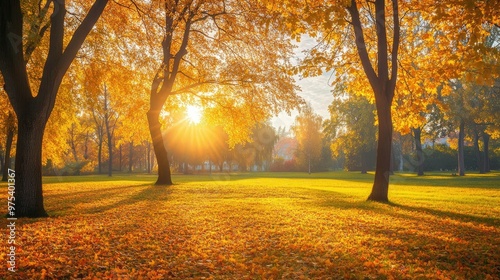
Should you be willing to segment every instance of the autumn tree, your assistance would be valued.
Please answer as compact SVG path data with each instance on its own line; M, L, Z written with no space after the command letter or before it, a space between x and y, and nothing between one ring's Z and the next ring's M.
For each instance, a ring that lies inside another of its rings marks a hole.
M389 177L391 170L391 153L393 126L391 109L394 97L398 72L398 54L400 39L400 28L399 1L393 0L388 8L385 0L365 1L342 1L326 5L320 1L306 2L297 0L298 3L286 3L279 5L275 2L269 0L268 7L273 10L281 11L287 17L283 20L290 30L292 38L300 39L301 34L307 33L314 38L318 38L319 44L310 51L297 70L305 76L317 75L335 68L337 78L336 83L345 83L351 91L368 96L375 102L377 111L378 133L376 169L373 187L368 199L383 202L388 202Z
M255 159L254 163L257 167L262 169L262 171L269 170L270 164L272 160L272 156L273 150L278 138L274 129L270 124L266 123L258 123L252 130L252 143L250 143L255 149Z
M293 130L298 142L298 146L296 152L299 163L310 174L317 166L320 160L322 148L322 135L321 131L322 127L322 118L313 111L312 107L309 104L302 107L300 113L296 118Z
M280 33L276 21L257 1L200 1L183 0L179 1L165 1L159 8L157 4L145 2L135 4L136 10L143 15L143 21L156 46L161 46L161 52L152 49L155 58L160 58L151 85L149 110L147 114L154 149L158 165L158 176L157 185L172 185L169 158L164 144L170 140L163 138L161 114L167 100L175 99L177 95L189 96L193 102L211 108L208 113L221 124L230 136L230 145L249 139L251 125L283 109L290 110L299 102L292 80L286 70L292 47L285 35ZM155 38L161 38L161 42L154 41Z
M36 217L47 216L43 204L43 198L41 174L42 154L42 143L45 127L54 106L58 90L64 76L88 34L105 8L108 0L98 0L93 3L85 17L75 29L71 37L65 34L68 28L66 15L67 7L65 1L31 1L22 4L32 4L22 7L20 0L2 1L0 5L0 69L4 79L6 92L17 116L18 128L18 136L16 148L16 208L15 215L19 217ZM30 74L34 73L32 68L39 66L30 64L30 57L33 52L40 44L46 32L48 32L47 54L41 75L37 76L38 82L30 78ZM37 18L26 20L25 14L35 14Z
M329 107L330 117L325 123L325 133L328 133L331 138L330 146L333 155L337 156L344 155L346 159L346 167L351 168L360 168L362 173L367 173L371 161L371 157L375 156L376 137L375 114L374 116L375 107L365 97L354 95L337 95Z
M312 48L296 71L305 76L318 75L326 71L335 70L335 83L345 83L352 92L366 96L376 104L379 135L377 150L377 165L373 188L368 200L388 201L388 190L391 156L391 145L393 122L394 99L408 98L420 99L423 90L431 95L436 93L436 85L461 77L466 70L473 66L476 72L489 74L477 79L483 79L493 73L496 68L483 62L483 54L491 51L480 44L488 33L488 26L495 24L498 13L495 5L496 1L453 1L453 5L439 1L386 1L382 0L370 1L342 1L326 4L321 1L287 1L282 3L263 0L269 9L281 13L292 38L300 40L301 35L306 33L317 40L318 44ZM401 86L396 92L398 75L406 71L410 72L407 81L411 82L410 91L404 93ZM434 74L430 79L410 75L414 73L428 73L422 77ZM448 85L442 94L450 93L451 89ZM406 50L411 50L408 56L404 57ZM426 93L424 98L432 100ZM399 51L401 47L405 47L403 52Z

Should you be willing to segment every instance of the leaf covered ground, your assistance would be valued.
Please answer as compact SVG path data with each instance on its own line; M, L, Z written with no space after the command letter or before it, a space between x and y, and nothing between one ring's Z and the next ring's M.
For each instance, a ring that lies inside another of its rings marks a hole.
M472 175L461 178L442 175L419 177L404 174L392 177L389 205L364 201L371 188L372 176L340 172L311 175L294 173L284 174L175 176L176 185L169 187L151 186L154 176L125 176L108 179L104 177L71 177L47 178L44 186L45 206L51 217L43 219L18 219L17 224L17 273L8 272L4 261L0 275L2 279L284 279L500 279L500 174ZM2 261L7 259L7 230L0 238ZM1 200L6 201L6 186L2 185Z

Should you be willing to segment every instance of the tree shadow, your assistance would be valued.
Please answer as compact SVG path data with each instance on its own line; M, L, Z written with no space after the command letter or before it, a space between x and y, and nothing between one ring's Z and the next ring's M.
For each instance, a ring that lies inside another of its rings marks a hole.
M421 213L442 218L446 218L454 220L458 220L464 222L474 222L496 227L500 226L500 217L485 217L473 215L424 207L406 205L399 203L391 202L385 203L369 201L356 201L354 197L351 197L341 193L337 192L322 190L315 190L321 193L320 196L326 198L320 205L324 207L332 207L345 210L354 209L372 211L377 213L406 218L412 220L417 220L421 217L394 211L392 210L395 208L411 213ZM391 208L384 207L386 206Z
M124 206L131 205L141 202L145 201L149 203L154 203L167 200L172 192L171 186L163 185L152 185L131 196L125 199L103 206L93 208L88 211L89 214L100 213L117 208Z
M167 199L171 191L169 187L152 185L150 182L145 184L127 185L96 190L92 189L75 192L68 191L68 192L53 194L49 193L45 195L46 205L50 205L49 212L49 216L54 217L66 216L73 214L79 215L100 213L123 206L130 205L144 201L148 201L153 202ZM80 208L76 205L85 205L88 204L88 207ZM132 194L128 192L138 189L142 189ZM52 202L58 202L57 204Z

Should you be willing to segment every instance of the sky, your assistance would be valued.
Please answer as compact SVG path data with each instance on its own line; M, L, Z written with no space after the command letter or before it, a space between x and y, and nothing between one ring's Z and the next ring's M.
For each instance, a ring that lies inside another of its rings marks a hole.
M333 99L331 92L331 73L324 73L323 75L315 77L303 78L302 80L299 76L295 76L296 83L301 89L298 93L306 102L310 103L315 113L323 117L323 119L329 118L328 106L330 105ZM277 128L282 127L290 128L293 124L296 116L298 115L298 110L293 110L290 116L285 112L280 113L279 115L272 118L272 125ZM298 44L297 42L297 47L295 51L295 56L299 59L304 57L303 51L311 48L315 45L315 41L312 39L304 36Z

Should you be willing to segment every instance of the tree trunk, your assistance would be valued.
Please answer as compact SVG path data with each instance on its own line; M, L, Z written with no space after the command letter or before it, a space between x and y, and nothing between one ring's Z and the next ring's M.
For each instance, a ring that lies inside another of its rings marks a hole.
M128 172L131 173L132 173L133 169L133 158L134 148L133 141L131 141L129 145L129 167Z
M119 147L119 167L118 171L121 172L122 170L122 144L120 144Z
M109 153L108 162L108 176L110 177L112 176L113 158L113 152L112 137L110 133L108 131L107 135L108 141L108 155Z
M421 128L414 128L413 130L415 143L416 157L416 162L417 166L416 167L418 176L423 176L424 174L424 160L425 160L422 147L421 134Z
M147 163L146 169L149 175L150 172L151 174L151 146L148 141L146 145L146 165Z
M48 216L44 208L42 185L42 141L46 122L45 118L33 112L28 113L27 110L25 115L20 117L18 121L18 137L16 150L15 171L15 201L16 205L15 214L16 217L44 217Z
M89 132L87 131L85 136L84 147L84 156L83 156L85 160L87 160L89 156L88 155L88 146Z
M458 147L458 175L461 176L465 176L465 172L464 153L464 148L465 128L465 123L462 119L460 122L459 128Z
M491 172L489 154L489 144L490 136L488 133L484 132L483 131L482 137L483 135L483 140L484 148L483 146L484 151L484 155L483 159L484 161L484 172L487 173Z
M99 139L98 148L98 174L102 174L102 146L103 142L102 139L103 138ZM99 137L101 137L100 135Z
M10 157L12 145L15 131L15 126L14 128L13 124L9 123L9 127L7 129L7 134L6 145L5 156L3 165L2 176L2 181L7 181L8 179L8 169L11 168L11 155Z
M479 174L484 174L484 162L482 152L480 151L479 142L479 140L480 136L476 126L475 128L474 126L474 140L473 138L474 146L474 150L476 154L476 158L478 167Z
M59 87L64 76L84 41L104 9L109 0L96 0L71 37L64 49L66 7L64 1L50 1L53 5L53 11L50 16L50 27L49 46L44 65L37 94L33 94L30 85L26 63L29 59L29 53L25 58L22 41L26 34L23 33L23 13L21 7L21 1L0 1L0 70L4 80L4 88L15 111L18 119L18 137L16 149L15 174L15 197L16 209L15 216L20 217L42 217L47 215L43 205L42 178L42 143L45 126L54 106ZM14 38L19 41L15 43L10 38Z
M368 200L383 202L388 202L388 190L390 173L392 141L392 135L393 129L390 103L380 100L377 104L377 114L379 123L378 128L378 136L377 151L376 168L374 182L371 193L368 198Z
M150 159L150 164L149 173L151 173L154 167L155 161L155 156L151 149L150 143L148 141L149 148L150 146L150 151L149 155Z
M356 38L355 43L362 66L374 93L379 125L378 130L377 158L374 182L371 193L367 200L382 202L388 202L388 189L390 173L393 128L391 112L391 105L393 100L396 84L398 69L398 52L400 39L399 10L398 1L392 1L392 6L393 38L389 58L389 41L387 37L385 0L377 0L373 1L375 6L375 25L377 37L377 54L376 67L373 66L366 46L361 19L356 1L352 0L350 6L347 8L351 16L351 24ZM390 67L388 61L394 62Z
M152 137L153 147L156 156L158 167L158 178L155 185L173 185L172 180L168 155L164 142L163 137L161 130L161 125L159 121L159 111L153 111L149 110L147 115L151 137Z
M367 156L366 158L366 153L363 151L361 151L360 154L361 173L362 174L367 174L367 167L366 160Z

